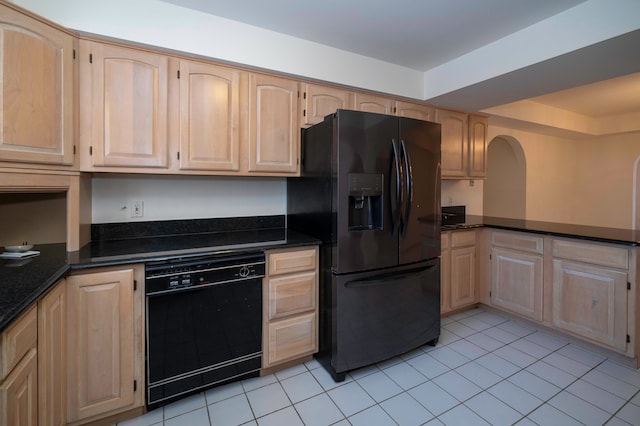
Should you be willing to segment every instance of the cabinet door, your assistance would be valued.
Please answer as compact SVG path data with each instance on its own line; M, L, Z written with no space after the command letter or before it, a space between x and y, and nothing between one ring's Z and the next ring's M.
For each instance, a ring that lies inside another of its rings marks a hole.
M168 125L167 121L168 71L168 56L88 41L81 41L81 91L87 91L91 93L81 93L83 101L89 103L81 111L81 124L85 129L90 129L87 142L91 166L142 167L166 168L168 163Z
M38 403L39 424L44 425L66 425L66 419L66 314L66 281L62 280L44 297L38 301Z
M542 321L543 257L530 254L498 248L493 248L491 254L491 301L492 305L505 309L537 321Z
M229 171L237 171L239 167L240 123L240 71L186 60L180 60L180 169L191 169Z
M553 284L552 321L554 326L611 347L622 351L626 351L627 321L627 273L607 268L563 260L553 259Z
M300 134L297 117L298 111L298 83L287 79L258 74L251 74L250 79L250 131L249 172L266 172L295 174L298 170L298 157Z
M443 178L450 177L464 177L467 175L468 161L468 138L467 115L463 113L438 109L436 112L436 122L441 123L441 174Z
M451 249L450 254L451 269L450 282L451 289L450 300L450 307L453 309L472 304L476 302L475 291L475 277L476 251L475 247L463 247L461 248Z
M139 368L144 354L139 352L140 346L139 341L143 334L138 316L141 311L142 299L140 290L134 292L134 269L115 269L106 271L71 276L67 277L67 295L68 299L67 312L67 415L70 422L98 417L141 406L143 402L141 396L144 383L139 375Z
M435 108L429 106L398 101L396 103L396 115L401 117L405 117L417 119L431 122L435 121Z
M38 423L38 410L37 389L38 385L37 376L37 350L33 347L0 385L0 424L5 425L36 426Z
M269 278L268 283L268 294L269 304L268 319L270 320L296 314L307 311L315 311L317 304L318 273L313 270L309 272L288 275L280 277Z
M303 97L301 120L302 125L305 127L322 122L325 116L336 112L337 109L353 109L354 102L352 93L345 90L312 84L304 84Z
M73 120L73 54L74 40L72 36L13 10L6 6L0 4L0 55L2 59L0 69L0 160L22 162L67 165L73 164L74 125Z
M469 118L469 166L468 173L469 177L480 178L486 178L486 172L487 144L488 120L486 117L471 115Z
M389 98L360 93L355 93L355 109L359 111L371 112L392 115L395 113L395 101Z

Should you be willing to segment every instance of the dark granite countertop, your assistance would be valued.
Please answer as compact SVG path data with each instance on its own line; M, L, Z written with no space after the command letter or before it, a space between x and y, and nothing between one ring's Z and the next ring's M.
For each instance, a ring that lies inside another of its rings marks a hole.
M215 220L172 221L164 224L119 224L113 227L95 226L92 230L92 242L74 252L66 252L66 244L50 244L38 245L32 249L40 251L40 255L21 261L0 259L0 332L43 295L56 282L71 270L182 258L194 256L222 254L319 244L318 240L295 231L286 229L284 217L269 217L254 227L247 221L241 219ZM179 234L167 234L166 227L159 231L157 226L170 226L170 232L179 232ZM215 232L200 232L210 228ZM144 232L151 236L143 237Z
M35 302L57 281L66 274L69 268L66 248L66 244L44 244L34 246L33 250L41 252L37 256L21 260L14 260L0 259L0 332L4 330L10 323Z
M628 229L600 227L559 223L494 217L470 215L466 215L466 219L464 223L457 224L449 226L443 226L441 231L467 229L479 227L486 227L509 230L529 232L538 234L581 239L590 241L628 245L629 246L636 246L640 245L640 231Z

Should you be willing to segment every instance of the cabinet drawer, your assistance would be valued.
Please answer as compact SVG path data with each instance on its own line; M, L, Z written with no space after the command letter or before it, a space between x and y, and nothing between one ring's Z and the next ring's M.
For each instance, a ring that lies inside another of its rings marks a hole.
M475 245L476 241L476 231L456 231L451 233L451 247L458 247Z
M492 232L492 245L506 248L510 248L515 250L541 254L543 253L543 237L534 236L529 234L500 232Z
M552 246L553 257L573 260L598 265L627 270L629 265L628 260L629 254L628 249L623 248L600 245L593 243L583 243L575 241L565 240L554 240Z
M269 303L269 320L274 319L311 310L315 310L317 301L317 274L314 272L307 272L298 274L268 279Z
M268 365L311 354L317 351L317 321L315 313L310 313L269 323Z
M35 305L17 320L2 334L0 342L0 381L4 379L9 372L13 369L29 350L37 347L37 311Z
M269 253L268 258L268 275L271 276L295 272L313 270L317 269L317 248L315 248L288 251L274 252Z

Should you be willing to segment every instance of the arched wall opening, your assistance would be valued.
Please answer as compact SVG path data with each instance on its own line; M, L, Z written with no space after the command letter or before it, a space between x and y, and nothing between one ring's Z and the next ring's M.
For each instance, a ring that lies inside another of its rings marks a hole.
M487 160L487 176L484 183L483 200L483 215L487 216L526 219L526 160L524 152L518 140L511 136L501 135L491 139L488 147Z

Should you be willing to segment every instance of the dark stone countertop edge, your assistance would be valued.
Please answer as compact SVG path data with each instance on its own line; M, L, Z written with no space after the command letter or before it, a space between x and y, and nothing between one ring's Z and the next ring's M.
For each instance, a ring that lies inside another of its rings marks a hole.
M285 230L286 238L273 241L267 241L255 243L235 244L174 250L168 248L162 251L141 253L131 253L119 255L101 256L81 255L82 250L74 252L66 252L66 244L53 244L41 246L43 251L42 256L47 254L47 246L52 247L48 250L55 250L58 258L57 262L47 268L46 278L37 273L35 279L40 281L24 286L24 280L30 277L16 274L14 282L10 273L8 277L0 275L0 286L22 285L25 290L7 307L4 302L0 288L0 334L16 319L36 302L56 283L71 271L104 267L176 259L196 256L217 255L282 248L289 248L308 245L317 245L321 243L318 239L290 230Z
M640 245L640 231L618 228L612 228L558 223L504 218L490 217L471 215L467 215L464 223L441 227L442 231L452 231L470 229L482 227L532 233L537 234L576 239L588 241L623 245L635 247Z

